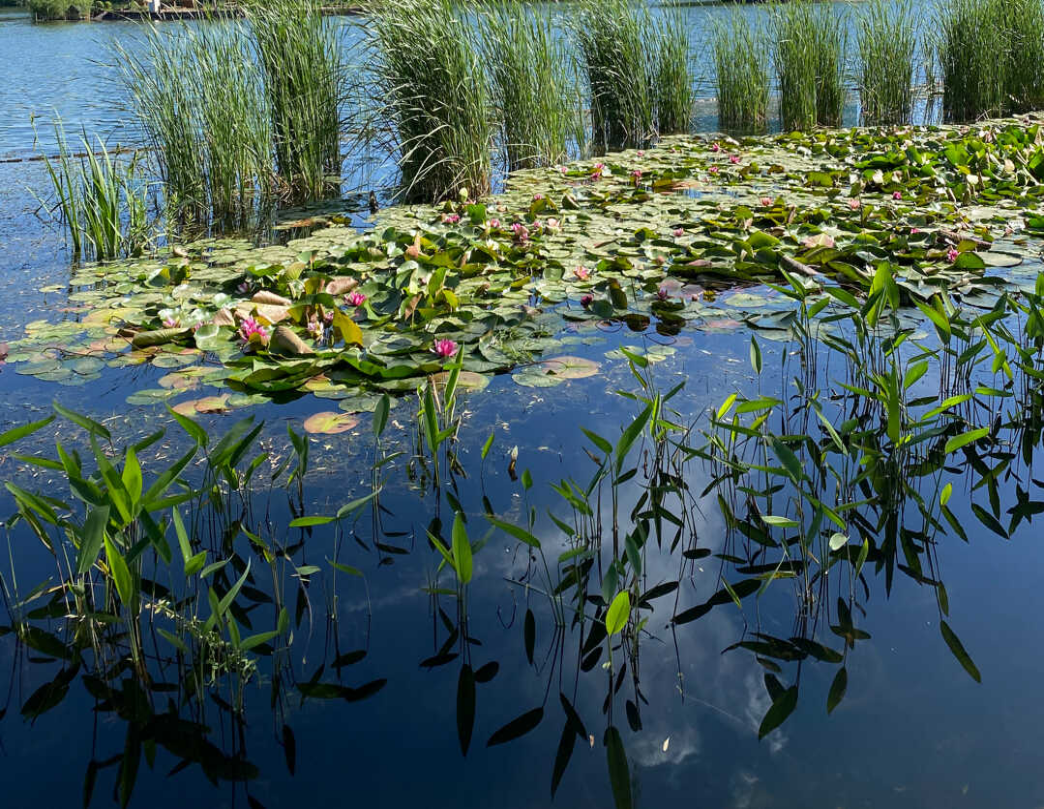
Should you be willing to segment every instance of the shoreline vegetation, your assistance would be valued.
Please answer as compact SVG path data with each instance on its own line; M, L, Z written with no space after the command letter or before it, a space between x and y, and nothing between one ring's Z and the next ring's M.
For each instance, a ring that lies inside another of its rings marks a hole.
M250 4L233 2L229 3L161 3L158 11L151 10L145 2L122 2L118 0L30 0L26 2L11 2L0 7L13 8L25 5L36 23L59 22L92 22L115 21L171 22L216 19L240 19L250 16ZM331 2L319 5L318 12L325 16L358 16L366 10L361 4Z

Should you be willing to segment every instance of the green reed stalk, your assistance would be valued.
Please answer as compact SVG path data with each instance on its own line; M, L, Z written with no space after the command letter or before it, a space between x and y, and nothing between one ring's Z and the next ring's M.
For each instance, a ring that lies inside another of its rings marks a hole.
M656 59L653 82L653 93L656 112L656 128L660 135L685 133L689 131L695 99L694 80L690 59L691 47L689 29L685 16L678 10L667 10L654 26L655 43L654 48Z
M653 86L655 62L649 47L652 24L646 7L630 0L581 0L571 21L575 38L579 46L581 65L587 82L590 98L594 148L599 151L637 147L647 144L655 133L655 106Z
M141 45L130 50L117 43L115 52L132 104L164 184L170 218L176 224L212 226L217 230L233 230L246 226L273 193L273 132L262 74L241 25L217 26L205 25L169 32L150 27Z
M1005 66L1005 88L1008 111L1019 113L1044 108L1044 2L1040 0L1008 0L1003 18L1007 40L1007 62Z
M369 95L376 105L370 131L390 131L389 147L397 153L405 198L428 201L453 195L466 188L473 197L489 193L491 182L491 152L495 131L491 113L491 95L485 79L486 66L482 63L477 31L450 0L388 0L378 5L364 29L374 83Z
M1006 0L944 0L938 8L936 26L938 33L938 57L944 89L943 108L946 119L952 121L972 121L982 117L1002 112L1006 105L1006 80L1008 38L1006 16L1012 5Z
M818 60L815 40L812 35L813 25L813 16L810 3L805 0L790 0L790 2L774 4L771 10L771 18L775 41L775 57L774 61L780 97L780 110L782 126L787 130L809 130L815 126L817 118L817 100L816 96Z
M569 74L569 60L561 37L556 36L553 19L516 0L498 0L486 14L482 40L484 62L491 75L493 97L502 130L509 170L555 164L567 160L567 151L582 121L582 108L577 103L574 77Z
M857 35L859 60L858 75L862 121L864 125L893 125L907 123L911 114L914 52L916 48L916 37L911 0L871 0L860 12L857 19L858 31Z
M725 130L744 132L762 132L766 128L770 89L767 56L768 48L763 32L752 27L745 16L738 12L732 12L727 21L719 20L715 22L712 55L716 73L719 126Z
M347 78L346 63L338 31L313 0L265 0L252 6L252 29L258 60L263 69L279 176L291 198L298 201L318 199L339 191L341 171L341 106L346 97Z
M816 123L822 126L841 127L847 92L845 55L847 51L847 32L845 17L831 5L823 4L815 7L810 14L811 24L809 32L816 61Z

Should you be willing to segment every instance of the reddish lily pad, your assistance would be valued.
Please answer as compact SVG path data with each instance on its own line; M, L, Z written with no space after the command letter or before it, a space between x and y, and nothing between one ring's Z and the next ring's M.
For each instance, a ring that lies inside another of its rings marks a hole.
M339 434L349 431L358 425L359 419L354 414L325 411L311 415L304 423L304 428L307 433L314 434Z

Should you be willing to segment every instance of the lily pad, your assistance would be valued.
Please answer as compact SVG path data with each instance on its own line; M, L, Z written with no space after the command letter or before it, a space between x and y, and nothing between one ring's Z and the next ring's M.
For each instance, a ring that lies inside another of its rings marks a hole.
M311 415L303 424L305 432L312 434L338 434L346 432L356 427L360 420L353 414L325 411Z

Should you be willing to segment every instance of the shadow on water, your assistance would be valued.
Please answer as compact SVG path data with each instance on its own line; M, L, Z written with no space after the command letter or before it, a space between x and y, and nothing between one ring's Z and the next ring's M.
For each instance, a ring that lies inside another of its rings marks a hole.
M592 805L640 806L661 788L643 777L660 761L685 766L693 730L668 719L694 706L777 752L785 747L790 718L845 711L851 669L865 681L873 599L914 592L938 625L943 678L979 680L994 667L963 644L951 612L968 620L968 605L950 601L943 572L956 540L1021 537L1044 507L1032 469L1044 426L1042 290L1018 300L1003 295L990 313L958 310L922 321L895 307L891 288L854 309L840 292L819 305L797 284L788 340L773 354L788 394L777 398L757 336L749 340L750 375L725 398L702 396L671 380L671 362L651 349L622 348L617 402L587 426L552 427L543 416L520 416L512 431L544 430L561 448L473 434L472 405L452 377L395 406L385 396L357 443L351 501L314 469L313 443L290 428L288 446L263 439L262 425L247 418L219 436L182 417L174 441L160 431L124 448L103 424L59 407L56 416L76 426L54 455L21 454L45 481L9 483L16 510L6 524L9 544L40 543L34 564L23 551L2 578L11 661L2 709L5 753L13 757L55 718L90 735L65 761L81 773L84 801L145 802L169 776L191 773L190 792L205 797L207 782L256 806L283 805L283 796L316 789L293 777L328 745L348 745L354 779L396 747L439 746L438 766L474 783L454 801L467 806L510 783L525 792L515 806L564 791ZM703 683L693 661L721 652L717 673L742 672L743 689ZM502 745L525 757L524 779L481 769ZM48 419L0 438L32 443ZM395 805L409 789L386 801L364 777L363 789L378 805Z

